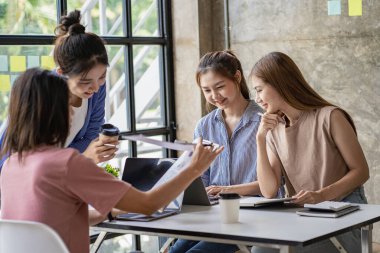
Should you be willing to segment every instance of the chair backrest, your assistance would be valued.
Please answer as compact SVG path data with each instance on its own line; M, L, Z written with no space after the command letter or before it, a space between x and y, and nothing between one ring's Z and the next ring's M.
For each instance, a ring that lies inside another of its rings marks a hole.
M0 220L0 253L26 253L24 252L33 253L46 253L50 252L59 253L69 253L68 249L62 240L56 232L52 229L46 225L41 223L36 222L12 220Z

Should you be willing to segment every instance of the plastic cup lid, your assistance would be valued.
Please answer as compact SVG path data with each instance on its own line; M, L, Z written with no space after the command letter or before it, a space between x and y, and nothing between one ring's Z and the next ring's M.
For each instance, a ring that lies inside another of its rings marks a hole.
M240 197L240 195L236 193L219 193L220 200L221 199L239 199Z
M110 136L118 136L119 134L119 129L115 126L111 124L103 124L101 127L101 132L103 135Z

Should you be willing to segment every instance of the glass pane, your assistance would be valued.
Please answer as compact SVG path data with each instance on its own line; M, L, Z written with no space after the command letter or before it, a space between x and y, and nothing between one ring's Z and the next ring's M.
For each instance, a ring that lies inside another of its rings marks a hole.
M15 79L24 71L28 68L35 67L41 67L47 69L54 69L55 66L52 54L53 46L45 46L39 45L27 46L19 45L21 46L7 45L5 46L0 46L0 126L2 125L7 114L7 109L11 87Z
M112 239L104 240L101 245L101 246L98 251L100 253L119 252L130 252L133 248L133 235L125 235L117 237L116 237Z
M140 142L139 141L135 144L137 144L137 157L141 157L148 158L148 157L155 158L163 158L165 149L160 147L156 145L148 144L150 143ZM150 138L162 141L167 139L164 137L166 136L160 136L152 136L148 137Z
M107 163L111 165L120 169L119 177L121 180L123 172L125 161L130 155L129 145L129 141L125 140L121 140L120 142L119 140L119 148L114 159L105 162L100 165L103 167L107 164Z
M160 252L159 243L159 238L155 236L153 236L141 235L141 247L143 252Z
M67 2L69 11L76 9L80 10L82 17L81 21L86 27L86 31L90 31L95 33L99 35L108 36L121 36L125 35L123 31L123 24L124 26L123 17L123 1L117 0L68 0Z
M56 0L28 0L20 1L0 0L0 34L48 34L53 35L57 20Z
M158 27L158 13L157 0L132 0L132 36L159 36Z
M135 101L136 129L148 129L163 126L164 122L164 114L163 116L164 103L162 100L161 79L162 73L160 51L160 46L143 45L133 46L134 83L135 95Z
M128 98L126 98L126 89L125 91L126 76L124 71L125 69L125 47L117 45L113 46L110 45L106 46L109 58L109 64L106 83L107 83L107 101L105 105L106 117L106 121L118 127L122 131L129 131L128 124L129 126L129 117L127 117L127 107L129 103Z

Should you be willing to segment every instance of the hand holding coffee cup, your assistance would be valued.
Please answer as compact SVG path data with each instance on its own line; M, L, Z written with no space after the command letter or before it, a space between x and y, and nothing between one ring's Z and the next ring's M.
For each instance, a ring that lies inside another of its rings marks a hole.
M115 126L111 124L103 124L101 127L101 131L99 136L99 140L106 144L117 142L118 142L119 133L120 133L119 129Z
M219 192L219 203L221 211L221 218L223 223L237 223L239 220L240 199L240 195L236 194L238 193L225 193L221 192L220 194Z
M83 155L91 159L96 163L99 163L107 161L115 157L115 154L118 149L119 140L118 142L119 134L119 129L111 124L105 124L101 126L99 137L93 140L86 149L83 153Z

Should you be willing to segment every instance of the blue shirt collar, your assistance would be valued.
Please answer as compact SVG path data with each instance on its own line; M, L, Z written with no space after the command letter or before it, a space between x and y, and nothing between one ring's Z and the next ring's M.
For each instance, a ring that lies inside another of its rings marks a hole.
M244 112L241 121L243 127L245 125L252 121L255 122L259 122L260 120L260 116L256 113L261 112L262 114L263 110L252 100L251 99L247 107ZM221 109L217 108L214 112L214 120L217 121L224 122L224 120ZM253 119L250 115L251 115L254 114L254 115Z

